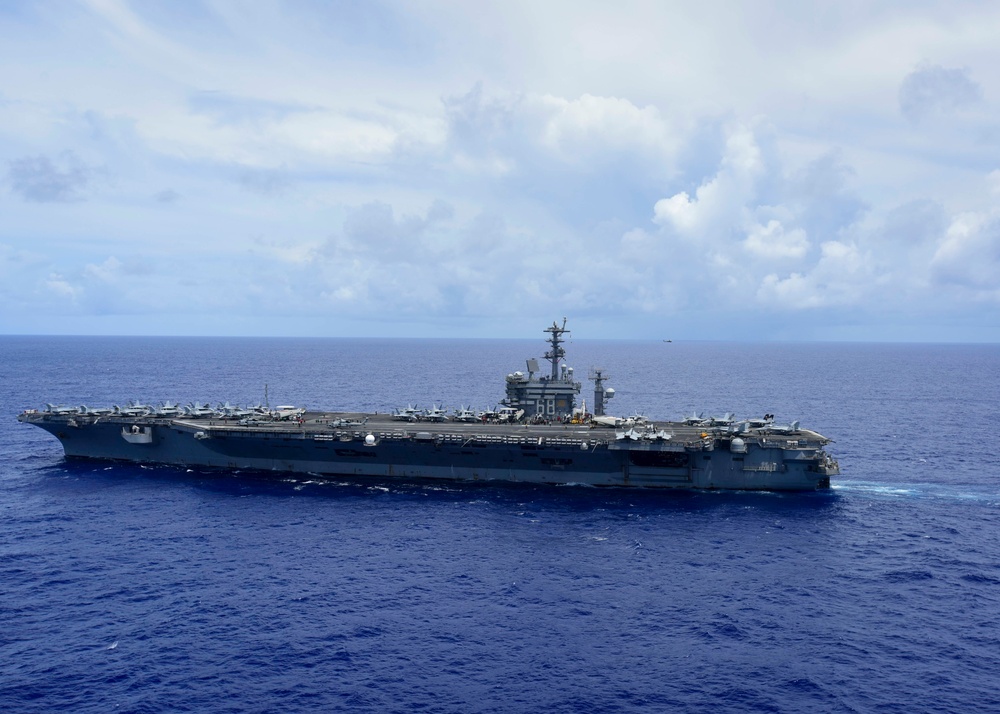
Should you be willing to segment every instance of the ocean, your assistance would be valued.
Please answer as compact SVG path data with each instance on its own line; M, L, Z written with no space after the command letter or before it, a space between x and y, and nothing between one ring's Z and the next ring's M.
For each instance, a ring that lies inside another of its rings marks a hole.
M59 442L40 429L15 422L17 412L45 404L108 406L131 399L244 403L270 402L318 408L383 411L406 405L492 407L503 395L503 377L546 348L539 340L449 340L0 337L0 710L12 712L1000 712L1000 409L1000 345L674 343L572 340L565 348L587 395L587 370L602 366L617 393L607 411L670 419L697 411L795 419L829 437L843 472L826 492L784 494L645 491L503 484L333 480L64 460Z

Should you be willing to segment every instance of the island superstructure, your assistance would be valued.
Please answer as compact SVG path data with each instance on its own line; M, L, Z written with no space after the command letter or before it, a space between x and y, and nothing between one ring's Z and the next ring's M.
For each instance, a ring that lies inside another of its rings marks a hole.
M450 414L438 407L423 412L412 407L389 414L309 411L291 406L245 409L225 404L215 408L195 403L183 408L170 402L156 407L137 404L101 409L56 407L21 412L17 420L43 428L60 440L67 458L115 460L135 463L312 474L317 476L398 479L486 480L621 487L760 490L811 490L827 488L840 466L824 449L831 440L796 423L777 425L772 416L738 420L731 416L706 418L694 415L680 421L653 421L640 416L621 418L604 415L605 403L615 395L602 368L591 369L594 391L591 414L575 402L583 387L565 362L564 335L568 333L565 319L547 328L549 373L544 373L536 359L527 359L527 371L507 374L505 397L497 409L478 413L464 407Z

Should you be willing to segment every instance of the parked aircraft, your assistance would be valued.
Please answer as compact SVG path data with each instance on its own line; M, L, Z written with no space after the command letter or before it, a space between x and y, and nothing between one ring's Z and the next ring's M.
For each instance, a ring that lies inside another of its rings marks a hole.
M447 418L447 411L437 406L433 406L433 407L424 411L423 419L434 422L444 422Z
M397 420L414 422L419 420L422 411L412 405L408 405L405 409L401 408L396 410L392 415L393 418Z
M463 406L456 410L453 417L455 421L464 422L474 422L479 421L479 416L468 407Z

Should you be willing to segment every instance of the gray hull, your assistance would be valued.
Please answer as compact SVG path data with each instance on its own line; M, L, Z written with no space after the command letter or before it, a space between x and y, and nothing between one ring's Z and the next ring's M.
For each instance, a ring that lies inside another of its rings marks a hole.
M301 421L246 425L228 421L139 417L94 417L31 411L20 414L19 420L47 430L59 439L68 458L106 459L139 463L300 473L317 475L411 479L494 480L548 484L583 484L596 486L697 489L810 490L829 487L830 476L838 473L838 466L821 448L829 441L809 429L779 435L762 430L734 436L672 422L656 423L647 433L660 437L642 438L608 429L570 425L428 424L401 424L383 416L368 415L366 425L343 429L330 426L345 418L357 419L366 415L310 413Z

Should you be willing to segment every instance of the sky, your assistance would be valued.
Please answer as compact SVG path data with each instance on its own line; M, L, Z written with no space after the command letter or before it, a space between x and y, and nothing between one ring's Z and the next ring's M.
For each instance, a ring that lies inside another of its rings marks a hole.
M806 340L1000 343L1000 2L816 2L442 1L6 0L0 4L0 334L347 336L408 337L542 337L541 328L565 316L576 339Z

